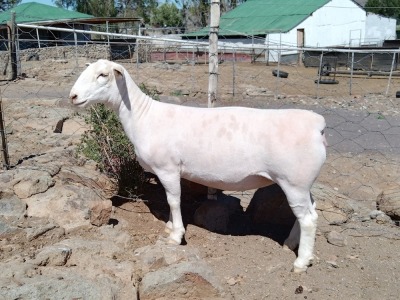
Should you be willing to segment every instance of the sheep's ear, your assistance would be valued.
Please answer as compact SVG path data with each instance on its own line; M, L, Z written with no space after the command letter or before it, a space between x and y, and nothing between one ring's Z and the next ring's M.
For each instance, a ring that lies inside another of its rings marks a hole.
M117 78L118 77L123 77L124 72L123 71L122 67L118 65L117 65L113 67L115 77Z

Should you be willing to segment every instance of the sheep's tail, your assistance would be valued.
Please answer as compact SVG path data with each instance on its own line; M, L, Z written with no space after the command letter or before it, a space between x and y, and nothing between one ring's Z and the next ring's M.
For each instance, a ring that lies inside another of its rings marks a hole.
M320 131L322 136L322 141L325 147L328 147L328 143L326 138L325 131L326 128L325 128Z

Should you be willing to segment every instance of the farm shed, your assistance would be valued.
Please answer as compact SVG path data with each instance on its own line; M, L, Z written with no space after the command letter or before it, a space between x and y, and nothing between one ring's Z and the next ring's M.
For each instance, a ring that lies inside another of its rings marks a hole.
M129 34L136 34L139 26L134 26L131 24L143 22L141 18L103 18L64 9L34 2L22 4L0 14L0 35L2 42L0 46L0 50L5 50L7 47L7 30L6 26L11 17L12 10L16 13L16 24L29 24L71 29L85 30L89 31L94 30L109 32L111 24L117 24L126 23L118 28L118 32ZM75 45L74 34L70 32L64 32L56 30L52 30L19 28L18 34L19 44L19 49L36 48L55 46ZM93 41L99 38L90 34L76 33L78 44L85 44L89 41Z
M15 8L0 13L0 34L1 40L0 50L6 50L8 47L7 42L8 44L7 22L11 20L11 13L15 11L16 17L16 23L32 24L39 25L50 25L63 28L73 28L77 29L88 30L89 27L80 21L95 18L90 15L64 9L47 5L34 2L17 5ZM69 40L73 41L74 35L66 32L54 31L40 29L37 31L34 29L26 29L18 31L19 46L21 50L28 48L32 48L49 46L62 45ZM91 38L79 33L76 38L80 41L85 41Z
M219 35L220 41L236 44L234 46L258 44L267 45L271 49L281 49L282 60L297 60L298 54L297 47L343 47L373 45L380 46L385 39L396 39L396 20L367 13L357 2L349 0L248 0L229 12L221 16ZM259 52L258 56L269 61L278 61L278 51L271 50L267 52ZM208 27L198 31L184 36L190 39L197 39L208 38Z

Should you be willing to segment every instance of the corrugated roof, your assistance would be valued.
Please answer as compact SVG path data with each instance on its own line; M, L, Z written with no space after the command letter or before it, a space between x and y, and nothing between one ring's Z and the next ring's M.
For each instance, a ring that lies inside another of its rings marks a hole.
M220 23L219 35L223 36L236 35L256 35L265 34L269 32L287 32L302 22L314 12L329 2L331 0L248 0L240 5L236 8L221 16ZM192 33L187 34L187 36L207 36L209 32L209 28L203 28L202 30Z
M19 5L9 10L0 13L0 24L6 24L10 20L12 11L15 11L16 15L16 23L27 23L47 21L52 20L75 19L85 19L94 17L90 15L68 10L62 8L56 7L34 2L30 2L23 4Z

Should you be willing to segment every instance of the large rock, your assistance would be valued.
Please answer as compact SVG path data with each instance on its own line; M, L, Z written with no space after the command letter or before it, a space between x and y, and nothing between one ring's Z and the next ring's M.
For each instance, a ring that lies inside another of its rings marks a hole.
M13 194L0 191L0 216L6 217L7 218L12 217L21 218L25 216L26 212L26 203L21 200Z
M347 222L351 217L355 210L351 207L349 198L339 193L333 189L323 185L319 184L314 184L311 192L316 202L316 209L319 210L323 218L330 224L334 225L338 225Z
M138 249L134 253L138 264L144 273L140 286L140 299L222 299L224 294L221 285L214 275L212 269L201 259L197 249L186 246L171 245L159 240L155 245L148 246Z
M71 185L57 185L44 193L35 195L25 200L28 205L27 214L29 216L51 218L67 231L84 226L90 225L94 221L97 226L108 223L111 216L112 201L106 199L97 191L83 186ZM94 214L98 217L93 217Z
M140 299L220 299L224 299L220 290L213 281L214 281L214 276L211 270L205 262L199 261L197 262L183 262L152 272L146 274L142 279L140 287Z
M382 193L378 195L376 202L377 203L377 207L392 219L395 220L400 220L400 189L398 188L396 189L392 189L383 191Z
M2 271L0 274L0 291L1 299L97 299L136 299L135 287L131 287L132 292L127 295L122 295L128 298L121 297L120 286L116 285L111 277L105 276L99 276L95 279L89 278L77 272L73 269L63 268L64 269L47 267L38 269L35 265L17 261L5 263L0 263L0 268Z
M55 182L52 177L48 172L39 170L19 169L17 173L14 177L14 191L17 196L21 199L25 199L37 194L42 193L46 191L55 184Z
M98 190L106 198L110 198L116 194L118 188L117 183L109 178L105 174L101 173L97 170L85 167L73 166L67 166L62 168L56 179L62 181L60 182L64 184L77 183L83 185L94 190Z

